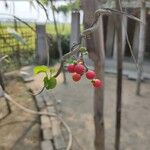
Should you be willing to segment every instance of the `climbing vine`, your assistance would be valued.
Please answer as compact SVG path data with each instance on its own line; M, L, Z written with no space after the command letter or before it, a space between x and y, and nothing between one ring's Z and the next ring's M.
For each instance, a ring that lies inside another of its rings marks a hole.
M84 59L84 55L87 55L88 53L86 49L87 48L81 47L79 49L79 56L78 58L74 55L70 58L64 61L63 68L70 73L71 73L73 81L78 82L81 78L81 77L85 75L87 79L91 81L92 85L96 88L101 88L102 86L102 81L98 79L94 78L96 77L96 73L92 70L91 70L87 67L85 62ZM35 74L44 73L45 75L43 79L44 87L42 88L46 88L48 90L55 88L57 84L57 80L56 78L57 76L55 75L56 71L54 67L48 68L47 66L41 65L43 66L37 66L34 68L34 72Z

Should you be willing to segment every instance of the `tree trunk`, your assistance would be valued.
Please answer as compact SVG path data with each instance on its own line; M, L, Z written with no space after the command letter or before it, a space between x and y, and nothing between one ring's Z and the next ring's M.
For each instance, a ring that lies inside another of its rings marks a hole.
M87 49L89 53L89 57L93 60L96 74L97 74L97 78L101 79L103 82L104 84L104 75L103 77L104 71L104 46L102 22L102 18L100 16L99 22L100 26L97 32L96 30L95 33L90 35L90 36L86 41L86 43ZM102 89L95 89L94 94L94 114L95 132L95 142L94 140L96 150L104 150L105 148L104 141L105 137L104 130L103 109L104 95L104 88ZM98 4L98 1L96 4L96 0L81 0L84 12L84 26L85 28L89 28L93 22L94 20L94 13L96 9L96 5L97 7L100 2Z
M142 67L144 55L145 45L145 24L141 23L140 26L140 31L139 42L139 46L138 61L138 66L139 66L138 70L137 81L137 85L136 94L139 95L140 95L140 88L141 84L142 70L143 72ZM146 11L145 4L145 0L142 0L141 3L142 3L141 10L141 21L145 23L146 23Z

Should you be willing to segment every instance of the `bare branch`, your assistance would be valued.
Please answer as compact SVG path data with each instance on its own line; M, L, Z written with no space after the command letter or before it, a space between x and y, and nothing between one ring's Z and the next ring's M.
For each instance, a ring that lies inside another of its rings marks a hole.
M25 21L21 19L14 15L4 13L0 13L0 15L11 16L15 18L17 20L21 22L27 26L33 31L36 32L34 28Z

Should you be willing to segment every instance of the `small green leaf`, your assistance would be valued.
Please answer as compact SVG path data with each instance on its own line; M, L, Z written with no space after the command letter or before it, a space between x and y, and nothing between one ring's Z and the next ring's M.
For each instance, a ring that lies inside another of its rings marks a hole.
M50 70L51 75L52 74L56 72L56 71L54 67L51 67Z
M80 52L85 53L83 52L87 52L87 49L84 47L80 47Z
M44 86L47 87L48 86L48 82L49 80L47 76L45 78L44 76L43 83L44 81Z
M34 74L38 74L42 72L47 72L49 68L47 66L41 65L43 66L38 66L34 67Z
M57 81L55 77L53 77L49 79L48 79L47 75L44 79L44 85L47 90L55 88L57 84Z
M74 62L74 60L73 59L69 59L65 62L68 64L73 64Z

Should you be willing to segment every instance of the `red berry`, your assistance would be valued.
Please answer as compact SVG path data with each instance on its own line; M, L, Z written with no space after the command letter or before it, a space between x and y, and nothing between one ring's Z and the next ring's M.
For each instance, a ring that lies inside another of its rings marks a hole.
M92 83L95 88L101 88L102 86L102 81L98 79L94 79L93 81L92 79Z
M77 64L74 69L75 72L79 74L84 74L85 70L85 67L83 65L79 64Z
M76 73L75 72L72 76L72 79L76 82L80 80L81 79L81 75Z
M67 71L71 73L72 73L76 72L74 71L75 65L73 64L69 64L67 67Z
M90 70L86 72L86 75L87 79L91 80L94 79L94 78L96 75L94 71Z

